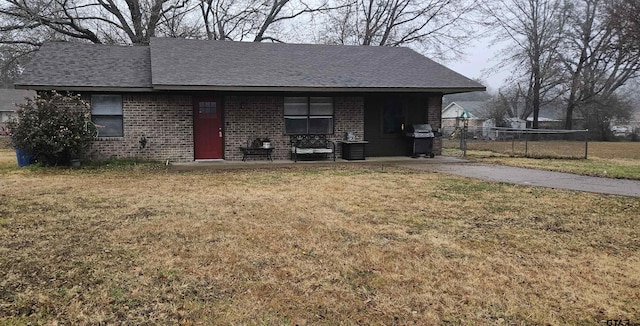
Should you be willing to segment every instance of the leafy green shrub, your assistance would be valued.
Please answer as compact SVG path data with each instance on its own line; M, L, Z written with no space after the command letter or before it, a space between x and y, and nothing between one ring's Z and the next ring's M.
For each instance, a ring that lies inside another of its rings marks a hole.
M36 157L38 161L45 165L68 164L71 159L84 158L96 134L96 127L90 120L90 107L79 95L68 94L64 95L54 91L36 95L33 99L28 98L25 104L18 105L17 118L9 123L15 147L27 151Z

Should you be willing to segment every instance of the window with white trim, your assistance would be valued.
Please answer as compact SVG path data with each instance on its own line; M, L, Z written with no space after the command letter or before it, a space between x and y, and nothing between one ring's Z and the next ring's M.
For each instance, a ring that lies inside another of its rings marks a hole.
M92 122L98 126L98 137L123 137L123 124L122 101L122 96L118 95L96 95L91 95L91 116Z
M293 135L300 134L333 134L334 128L334 118L333 97L284 97L284 104L285 133Z

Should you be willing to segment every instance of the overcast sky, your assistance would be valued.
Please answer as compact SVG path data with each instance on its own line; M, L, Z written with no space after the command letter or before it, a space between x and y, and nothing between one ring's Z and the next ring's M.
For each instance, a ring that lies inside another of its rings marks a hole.
M499 49L500 45L491 46L489 39L477 39L470 44L466 50L467 55L461 60L452 60L443 64L447 67L470 78L479 78L485 81L485 86L496 92L503 84L504 80L509 76L509 69L505 69L498 71L492 71L498 63L496 56Z

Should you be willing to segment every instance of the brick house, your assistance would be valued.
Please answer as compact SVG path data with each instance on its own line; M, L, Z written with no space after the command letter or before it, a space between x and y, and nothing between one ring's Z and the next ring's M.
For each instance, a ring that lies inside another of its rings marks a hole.
M324 45L281 44L153 38L148 46L118 46L57 42L45 43L26 69L15 87L40 91L70 91L80 93L91 103L93 120L102 127L93 148L94 154L103 157L133 157L156 160L187 161L212 159L239 160L243 157L239 147L258 137L269 137L274 148L274 159L290 159L290 134L323 134L335 141L341 140L348 131L360 139L368 139L367 156L391 156L406 155L406 140L403 136L403 126L415 123L428 123L439 129L442 98L444 94L483 90L483 86L407 48Z
M8 89L0 89L0 135L4 135L8 133L7 124L11 119L14 115L17 108L16 104L21 104L25 103L25 98L34 96L36 92L22 90Z

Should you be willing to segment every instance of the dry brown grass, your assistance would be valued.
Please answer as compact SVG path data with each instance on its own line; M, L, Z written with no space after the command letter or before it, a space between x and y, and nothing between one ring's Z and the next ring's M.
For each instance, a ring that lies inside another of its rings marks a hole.
M11 138L8 136L0 136L0 150L11 149L12 149Z
M589 142L588 146L589 148L589 156L600 158L606 158L629 159L640 160L640 142Z
M17 160L15 152L13 149L4 148L0 148L0 167L10 168L13 169L17 164Z
M482 182L417 171L345 166L261 170L176 172L152 165L140 165L123 168L74 170L0 169L0 324L43 323L82 324L359 324L597 324L606 319L627 319L640 323L640 199L634 199Z

